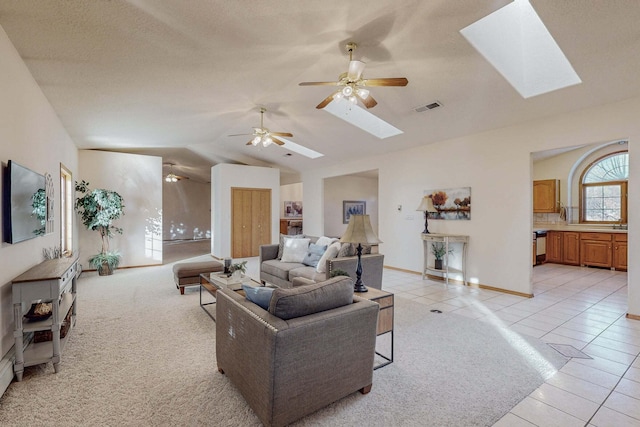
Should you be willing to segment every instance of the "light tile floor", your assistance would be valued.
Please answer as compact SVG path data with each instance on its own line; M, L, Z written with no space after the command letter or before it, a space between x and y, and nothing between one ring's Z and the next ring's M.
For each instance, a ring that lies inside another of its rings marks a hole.
M640 321L625 319L627 307L627 273L607 270L551 264L543 264L533 268L533 299L454 284L445 285L442 281L422 280L420 275L389 269L383 271L383 289L393 292L396 298L406 298L424 304L428 310L436 309L461 315L481 321L500 321L518 333L533 336L552 344L569 344L592 358L573 358L559 371L496 423L493 427L542 426L592 426L603 427L640 426ZM249 257L248 273L253 277L259 277L257 259Z
M640 321L625 319L627 307L627 273L608 270L545 264L533 268L533 298L524 298L503 293L451 284L447 287L440 281L423 280L417 275L388 269L384 270L383 289L393 292L397 298L407 298L426 305L428 309L437 309L484 321L500 320L514 331L535 337L549 343L571 345L592 358L573 358L558 372L511 410L493 427L532 426L640 426Z

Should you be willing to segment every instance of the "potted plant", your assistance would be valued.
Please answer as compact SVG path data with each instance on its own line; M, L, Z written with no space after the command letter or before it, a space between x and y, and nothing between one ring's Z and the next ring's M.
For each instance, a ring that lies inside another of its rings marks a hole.
M109 242L114 233L122 234L122 229L114 226L113 221L124 215L124 203L123 199L117 192L103 189L98 189L90 190L89 183L83 180L80 183L76 182L75 191L83 194L75 200L75 210L81 217L82 222L88 230L93 230L98 231L101 237L102 245L99 253L89 258L90 265L98 270L99 275L110 275L120 262L121 257L118 251L109 251Z
M232 264L229 268L230 276L237 277L241 277L242 274L246 273L246 269L247 261L242 261L244 262L236 263Z
M435 258L434 267L439 270L442 269L442 261L447 252L445 243L441 242L432 242L431 249L433 254ZM451 254L453 253L453 249L449 249L448 253Z

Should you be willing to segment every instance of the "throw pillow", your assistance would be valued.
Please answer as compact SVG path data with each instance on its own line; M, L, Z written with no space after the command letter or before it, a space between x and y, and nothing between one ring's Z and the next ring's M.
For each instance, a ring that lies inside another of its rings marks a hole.
M302 263L307 253L310 241L310 238L285 238L284 246L281 261L284 262L291 262Z
M265 287L253 287L246 284L242 284L242 288L245 292L247 300L248 300L256 304L262 308L268 310L269 305L272 294L275 288Z
M355 256L356 254L355 246L353 244L349 243L342 243L342 245L339 252L337 256L340 257L346 257Z
M302 238L306 237L302 234L296 235L290 235L280 234L279 244L278 253L277 259L280 260L282 257L284 245L284 239L287 238Z
M307 254L303 260L302 263L307 266L316 267L320 259L325 252L328 246L319 246L321 245L310 243Z
M349 304L353 303L353 283L352 279L344 277L336 277L320 283L301 286L294 288L277 288L273 294L269 306L269 312L278 317L285 320L308 315L323 311L329 310Z
M335 258L337 256L341 246L341 244L338 240L330 245L319 260L317 264L316 271L319 273L326 273L326 263L328 259Z

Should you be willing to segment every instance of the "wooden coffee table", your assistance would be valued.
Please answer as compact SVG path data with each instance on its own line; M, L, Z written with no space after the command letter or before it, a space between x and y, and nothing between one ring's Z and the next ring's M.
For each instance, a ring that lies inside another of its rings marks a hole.
M208 309L207 306L214 305L216 304L216 294L219 289L228 288L235 290L240 290L243 283L249 283L253 280L249 276L243 275L240 278L230 277L223 273L217 273L204 273L200 274L200 293L199 297L200 301L200 305L205 312L215 321L215 307ZM203 289L207 291L214 300L203 303Z
M387 365L393 362L394 306L394 295L393 293L369 287L367 292L354 292L354 295L378 303L380 306L376 334L379 336L390 333L390 353L386 355L379 353L376 349L376 355L382 358L385 362L377 364L374 368L374 370Z

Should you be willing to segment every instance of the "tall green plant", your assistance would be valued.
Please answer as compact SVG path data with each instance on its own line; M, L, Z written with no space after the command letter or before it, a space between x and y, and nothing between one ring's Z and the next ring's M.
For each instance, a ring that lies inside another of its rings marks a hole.
M77 193L82 193L81 197L76 198L75 205L76 212L80 215L82 222L88 230L98 231L101 237L102 243L100 254L107 254L109 251L109 241L114 233L122 234L122 229L113 225L113 221L124 215L124 200L117 192L103 189L98 189L90 190L88 182L82 180L80 183L76 182L75 189Z

